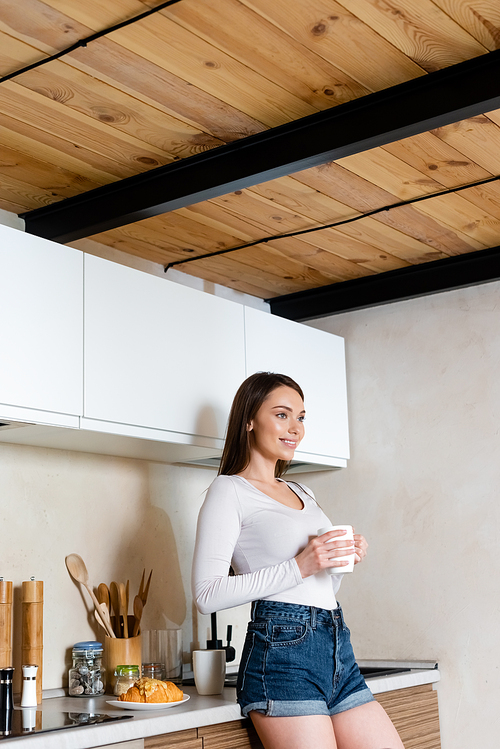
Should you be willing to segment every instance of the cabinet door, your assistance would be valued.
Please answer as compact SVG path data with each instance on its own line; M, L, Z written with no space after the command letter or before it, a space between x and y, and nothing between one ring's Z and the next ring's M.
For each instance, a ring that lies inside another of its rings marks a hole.
M86 254L85 259L85 396L84 413L87 418L160 429L192 435L223 438L229 409L235 391L244 377L244 362L243 307L223 299Z
M309 454L348 458L349 453L344 338L250 308L245 308L245 324L247 376L258 371L278 372L292 377L304 391L306 414L306 433L295 458Z
M79 416L83 410L83 256L81 252L25 233L5 226L0 226L0 277L2 281L2 291L0 297L0 404L4 405ZM56 421L47 412L47 421Z

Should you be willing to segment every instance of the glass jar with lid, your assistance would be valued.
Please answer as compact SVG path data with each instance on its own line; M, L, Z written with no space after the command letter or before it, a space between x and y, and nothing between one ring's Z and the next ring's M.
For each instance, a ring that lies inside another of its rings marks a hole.
M136 681L140 678L140 671L138 665L118 665L114 673L116 680L114 688L114 694L117 696L127 692L129 688L133 686Z
M105 677L105 671L102 665L103 646L100 642L92 641L82 641L74 645L72 651L73 666L70 668L68 676L69 684L69 695L81 697L95 696L104 694L106 682Z

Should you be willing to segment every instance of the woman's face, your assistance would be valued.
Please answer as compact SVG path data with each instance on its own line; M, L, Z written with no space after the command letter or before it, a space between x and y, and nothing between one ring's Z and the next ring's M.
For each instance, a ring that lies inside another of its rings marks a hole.
M304 421L305 415L304 404L299 394L292 388L285 386L279 386L270 393L259 409L255 417L247 426L250 436L251 450L259 452L262 456L275 461L279 459L287 461L292 459L295 451L304 435Z

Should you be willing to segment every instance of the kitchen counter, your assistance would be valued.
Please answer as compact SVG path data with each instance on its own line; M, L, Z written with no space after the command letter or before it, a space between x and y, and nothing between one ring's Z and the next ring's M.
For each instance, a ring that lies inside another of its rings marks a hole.
M17 747L22 741L24 749L85 749L198 727L219 724L241 719L239 707L235 701L235 688L225 688L221 695L199 696L194 687L185 687L183 691L191 697L186 703L177 707L148 712L128 711L134 718L98 725L72 728L0 741L0 748ZM366 678L367 683L374 695L401 689L439 682L440 676L438 669L413 668L408 672L384 676ZM123 710L106 704L113 697L107 696L83 699L60 696L44 699L41 706L42 711L119 714L123 714Z

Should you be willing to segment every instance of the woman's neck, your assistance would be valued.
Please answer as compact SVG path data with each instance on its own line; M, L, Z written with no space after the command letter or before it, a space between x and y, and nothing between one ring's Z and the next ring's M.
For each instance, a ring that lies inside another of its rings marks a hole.
M270 460L258 454L252 454L249 462L245 469L238 475L240 475L248 480L258 481L267 484L274 484L276 480L275 475L275 469L276 461Z

